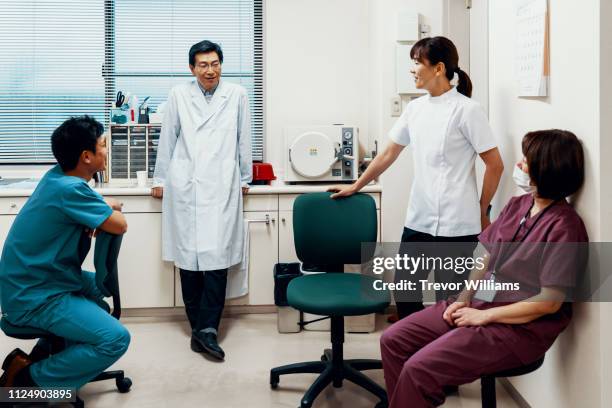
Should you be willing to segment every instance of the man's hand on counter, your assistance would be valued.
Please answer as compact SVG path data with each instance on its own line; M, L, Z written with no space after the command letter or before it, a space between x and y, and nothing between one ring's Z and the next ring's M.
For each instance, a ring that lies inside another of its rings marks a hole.
M249 187L242 187L242 193L243 195L248 193L249 189Z
M105 198L105 201L113 210L118 211L122 211L122 209L123 203L113 198Z
M151 190L151 195L152 197L160 199L163 198L163 187L153 187Z

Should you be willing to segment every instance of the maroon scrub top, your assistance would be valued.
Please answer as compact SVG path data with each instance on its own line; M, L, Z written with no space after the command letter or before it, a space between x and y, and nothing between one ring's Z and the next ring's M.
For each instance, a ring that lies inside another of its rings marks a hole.
M553 245L551 250L558 253L543 257L541 251L544 245L535 243L588 243L588 234L581 218L565 199L552 204L538 220L539 213L526 219L519 229L520 222L534 202L531 194L525 194L511 199L494 222L479 235L479 240L491 253L490 268L494 267L498 253L496 243L511 242L515 232L520 229L514 241L523 241L517 252L500 265L498 274L503 282L503 275L516 273L515 278L523 283L531 283L533 288L548 287L562 287L569 290L576 286L576 280L584 271L583 259L579 260L567 255L567 248L575 248L577 245ZM552 344L556 338L568 325L572 315L571 304L566 302L556 313L543 316L529 323L516 325L502 324L489 325L492 331L526 364L540 357ZM504 299L502 294L497 294L494 303L475 301L474 307L485 309L511 303ZM529 260L529 256L543 259L536 273L524 274L526 262L533 266L533 259ZM577 262L566 262L572 258Z

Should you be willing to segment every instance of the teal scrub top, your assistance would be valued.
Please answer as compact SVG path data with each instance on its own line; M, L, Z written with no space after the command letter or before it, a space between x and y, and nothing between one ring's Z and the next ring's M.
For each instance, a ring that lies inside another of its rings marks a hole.
M106 203L101 195L93 190L83 178L65 175L60 166L57 165L46 173L14 221L5 242L0 261L0 303L3 315L10 318L22 315L43 305L51 298L69 292L77 292L82 290L81 269L81 259L78 248L82 232L86 228L94 229L101 225L113 212L112 208Z

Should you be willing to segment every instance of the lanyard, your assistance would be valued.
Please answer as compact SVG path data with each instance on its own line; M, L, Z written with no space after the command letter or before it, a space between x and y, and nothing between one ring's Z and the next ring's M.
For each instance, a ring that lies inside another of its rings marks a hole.
M552 207L559 201L555 201L549 205L545 208L539 212L534 222L529 228L525 234L518 242L523 242L539 221L542 216ZM536 200L533 200L531 205L525 214L520 221L519 225L514 234L510 242L515 242L517 236L520 230L527 220L527 218L533 207Z
M556 200L545 208L539 212L535 220L524 235L518 242L520 243L524 242L524 241L542 217L547 211L560 201ZM516 239L521 229L527 220L527 218L533 207L536 200L533 200L531 205L525 214L521 219L517 228L512 237L511 242L516 242ZM502 264L517 250L515 249L512 251L501 251L495 264L492 274L495 275L497 270L497 266ZM509 252L511 252L506 256L502 256ZM503 249L503 243L502 246Z

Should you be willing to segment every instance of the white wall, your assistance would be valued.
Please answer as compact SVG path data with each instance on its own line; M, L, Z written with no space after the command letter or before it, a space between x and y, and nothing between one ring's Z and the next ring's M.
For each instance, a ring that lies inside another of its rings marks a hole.
M473 84L473 91L472 98L480 103L487 114L489 110L489 91L488 87L489 77L489 26L488 17L489 13L488 4L488 0L472 0L472 7L470 11L469 35L470 47L470 74Z
M377 140L380 152L388 142L387 134L396 119L390 112L390 99L395 96L395 53L397 16L399 11L410 10L422 13L424 23L431 27L430 35L440 35L445 32L458 43L462 58L460 65L467 70L470 66L468 16L463 0L265 0L265 64L266 160L273 163L276 173L282 177L284 161L283 127L290 125L343 123L359 125L361 142L368 151L373 150ZM412 161L409 147L381 179L383 186L383 241L400 241L412 178Z
M612 2L605 0L599 0L599 7L599 42L600 52L599 57L600 67L599 74L600 82L599 86L600 120L600 173L599 186L601 193L600 221L601 231L600 236L602 242L612 242L612 185L609 178L612 173L612 160L609 159L612 153L612 100L609 96L612 91L612 41L612 26L609 22L612 17ZM601 392L601 407L611 406L612 398L612 387L605 386L612 383L612 372L608 368L612 360L612 349L609 345L612 338L612 303L601 303L600 308L600 340L601 344L600 357L601 362L600 375L602 387Z
M490 120L496 134L501 138L503 158L507 168L521 158L520 143L523 135L529 130L559 128L571 130L583 141L586 157L586 184L576 203L576 208L585 221L591 240L598 241L602 237L600 195L603 174L600 170L600 126L599 77L600 71L599 0L586 0L578 2L549 1L550 15L551 77L548 97L543 99L516 98L514 75L514 28L512 16L514 1L490 1L489 39L490 95ZM533 407L599 407L601 402L603 387L607 387L600 375L609 359L601 361L600 349L600 317L608 316L598 304L577 305L573 322L547 354L544 367L530 375L511 379L513 385ZM498 194L504 203L516 191L507 171ZM602 340L602 346L607 347L609 337Z
M489 80L489 57L488 50L489 46L488 35L489 26L488 21L488 0L472 0L472 7L469 12L468 36L469 46L470 69L469 74L473 84L472 99L480 103L487 115L489 111L489 96L488 92ZM481 190L485 169L484 163L480 160L476 160L476 174L479 191ZM499 199L499 195L495 195L491 203L492 207L491 218L493 219L500 211L504 204Z
M360 135L367 141L368 119L368 100L371 56L369 43L368 0L265 0L265 91L266 133L265 156L267 161L272 162L277 173L282 173L284 152L283 127L293 125L327 125L335 123L355 125L361 129Z

